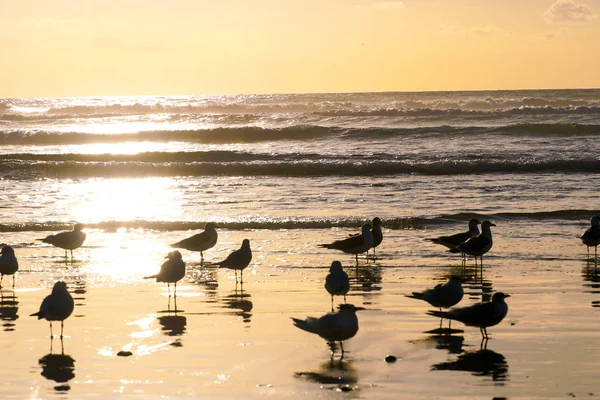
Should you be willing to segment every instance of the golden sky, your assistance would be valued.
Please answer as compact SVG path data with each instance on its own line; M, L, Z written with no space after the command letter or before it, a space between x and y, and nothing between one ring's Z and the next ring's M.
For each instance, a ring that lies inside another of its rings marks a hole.
M0 0L0 97L107 95L164 95L254 93L452 90L600 87L600 0L283 0Z

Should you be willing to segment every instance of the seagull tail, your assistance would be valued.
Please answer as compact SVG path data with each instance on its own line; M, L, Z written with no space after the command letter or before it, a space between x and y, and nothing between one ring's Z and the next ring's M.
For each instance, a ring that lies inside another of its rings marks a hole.
M158 273L157 275L147 276L142 279L153 279L158 277Z
M39 320L40 319L44 318L43 312L41 311L38 312L33 314L30 314L30 316L37 316Z
M315 325L314 321L316 321L316 319L312 318L308 318L305 320L303 320L291 317L293 321L295 326L301 329L311 333L316 333L315 329Z
M330 249L332 248L331 245L332 244L319 244L318 247Z
M422 293L416 292L414 292L410 295L404 295L409 298L417 299L421 300L424 299L424 295Z
M426 312L427 315L436 316L436 317L448 319L448 312L444 311L439 311L431 310Z

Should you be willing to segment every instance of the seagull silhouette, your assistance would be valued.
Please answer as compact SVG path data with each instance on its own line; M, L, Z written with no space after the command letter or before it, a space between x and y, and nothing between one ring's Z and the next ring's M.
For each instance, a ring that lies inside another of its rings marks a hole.
M61 321L61 333L60 337L62 340L63 336L64 320L68 318L72 313L74 309L74 302L70 293L68 292L66 283L62 281L59 281L54 284L51 294L45 297L38 312L30 315L31 316L36 316L40 319L46 319L50 324L51 337L53 337L52 328L52 321Z
M329 270L329 273L326 277L325 284L325 288L331 296L331 308L333 312L333 301L334 295L344 295L344 302L346 302L346 295L350 288L349 279L347 273L343 269L341 262L337 261L333 261Z
M11 246L2 244L0 252L0 290L2 287L2 280L4 275L13 275L13 289L15 285L15 274L19 268L17 259L15 255L14 250Z
M50 235L45 238L37 240L47 243L60 248L65 249L65 258L68 259L67 253L68 249L71 253L71 260L73 260L73 250L78 248L82 245L86 238L86 234L82 230L84 227L84 225L79 223L74 225L73 231L67 231L59 233L54 235Z
M597 248L600 243L600 216L593 216L590 221L591 225L580 237L581 241L587 246L588 256L589 260L589 248L594 246L595 258L597 258Z
M299 328L305 331L316 334L331 343L336 342L340 343L341 350L343 355L344 351L342 342L355 336L359 329L358 320L356 315L356 311L365 309L361 307L356 307L351 304L343 304L339 306L339 311L335 313L329 313L324 315L319 318L309 317L303 320L302 319L292 318L294 325Z
M212 263L208 265L211 266L217 265L223 268L233 269L235 273L236 284L237 282L237 271L240 270L240 281L243 285L243 271L250 263L252 259L252 253L250 247L250 243L249 239L244 239L240 248L229 254L227 258L219 262Z
M482 256L492 248L493 244L492 235L490 227L496 225L487 220L482 222L482 230L480 234L470 238L453 249L448 251L452 253L463 253L475 257L475 264L477 267L477 257L480 257L481 265L482 267Z
M201 262L203 259L203 252L215 246L218 236L216 229L216 225L213 223L207 223L203 232L197 234L170 245L170 247L188 250L189 251L196 251L200 252L201 256Z
M364 224L361 228L361 234L356 236L352 236L348 238L338 240L328 244L320 244L319 247L343 251L344 253L353 254L356 256L356 263L358 266L358 254L366 252L372 247L374 242L370 224Z
M185 270L186 264L182 259L182 255L178 250L174 250L166 256L167 260L162 264L158 274L144 277L144 279L151 279L155 278L157 282L167 282L169 295L170 298L170 283L174 283L175 286L174 291L174 297L176 297L176 288L177 282L185 276Z
M452 320L456 320L468 326L480 327L482 338L489 339L486 327L494 326L501 322L506 317L508 310L508 306L503 299L510 297L510 295L500 292L496 292L492 297L492 301L479 303L466 307L453 309L449 311L428 311L426 314Z

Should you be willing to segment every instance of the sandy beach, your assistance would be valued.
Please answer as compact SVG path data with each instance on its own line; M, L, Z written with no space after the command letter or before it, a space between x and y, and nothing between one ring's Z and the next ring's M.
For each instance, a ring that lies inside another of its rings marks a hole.
M488 299L495 290L510 293L508 317L489 331L492 337L483 349L479 330L455 322L451 327L465 331L446 336L428 332L439 328L439 319L424 314L433 307L404 295L444 282L451 273L461 273L460 258L422 239L444 231L384 229L384 240L375 263L361 259L357 270L352 256L316 247L318 243L349 234L351 229L222 231L218 245L204 254L208 261L221 259L249 237L255 257L244 273L244 286L236 285L232 271L199 266L199 253L182 252L189 266L185 281L179 285L176 302L168 297L166 284L141 279L156 272L168 250L166 233L126 230L114 232L90 231L85 246L75 251L75 263L65 265L62 250L41 244L15 246L20 265L14 292L6 282L2 291L0 347L12 366L4 369L3 398L90 398L118 393L125 397L164 398L263 398L341 398L537 398L596 397L599 393L594 378L600 370L600 349L595 336L600 275L586 259L585 248L574 235L586 227L582 222L542 243L535 236L536 226L497 220L494 248L484 259L483 275L475 273L470 259L465 274L475 279L466 285L462 306ZM322 286L331 260L340 259L352 280L347 302L367 308L359 313L360 332L346 343L343 360L338 352L333 356L324 340L294 327L289 317L319 316L329 311L330 297ZM50 340L48 323L31 317L56 280L66 280L76 304L74 314L65 321L65 338ZM39 233L12 233L10 242L30 243ZM387 354L397 356L395 364L383 361ZM118 351L131 351L130 357L117 356Z

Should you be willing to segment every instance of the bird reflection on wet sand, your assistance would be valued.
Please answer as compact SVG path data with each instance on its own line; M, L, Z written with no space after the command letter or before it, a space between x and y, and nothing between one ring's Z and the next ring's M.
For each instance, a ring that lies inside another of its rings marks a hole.
M321 363L316 371L298 372L294 374L295 377L305 379L319 384L328 385L332 385L343 390L346 389L354 390L358 381L358 372L353 364L353 360L336 360L332 359Z
M62 338L61 341L61 354L53 354L52 349L52 344L53 340L51 338L50 353L39 359L39 364L42 369L41 375L47 379L61 384L53 388L57 391L67 391L71 389L67 382L75 377L75 361L71 356L64 354L64 346Z
M19 317L18 312L19 306L18 308L19 303L16 296L15 292L10 292L10 294L6 294L0 290L0 317L4 331L14 331L16 326L15 322Z
M177 309L177 298L175 297L173 301L174 305L174 309L171 309L171 302L170 297L167 310L158 311L158 314L168 314L166 315L162 315L157 318L160 325L162 333L167 336L181 336L186 333L187 317L178 314L184 311ZM178 337L171 345L175 347L180 347L184 345Z
M460 355L453 361L449 361L433 365L430 370L437 371L446 370L471 372L474 376L487 377L491 377L494 382L503 382L508 380L508 364L505 358L502 354L487 349L487 341L484 341L480 350L467 352Z
M242 317L243 322L249 324L251 321L253 305L250 294L244 291L242 283L238 291L238 284L236 283L235 289L232 293L228 295L223 298L223 302L226 307L230 309L239 310L235 312L235 315Z
M447 350L451 354L459 354L463 352L464 337L455 335L443 334L434 334L418 341L428 343L432 343L436 349L443 350ZM429 333L428 331L423 333Z

